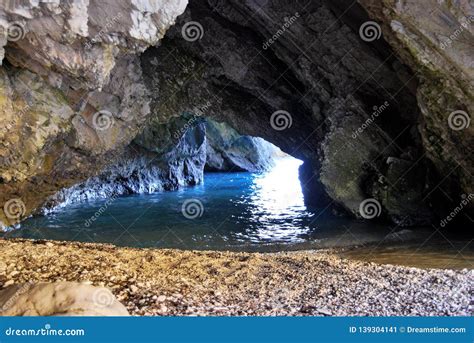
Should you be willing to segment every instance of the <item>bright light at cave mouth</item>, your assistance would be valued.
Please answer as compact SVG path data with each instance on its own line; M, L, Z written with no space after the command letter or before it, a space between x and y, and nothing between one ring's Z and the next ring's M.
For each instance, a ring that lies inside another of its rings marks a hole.
M301 235L307 234L309 229L303 222L310 216L305 205L298 172L299 167L303 162L287 155L276 159L275 165L270 171L260 174L252 174L252 182L249 188L250 192L245 196L238 199L236 205L241 206L245 209L237 219L247 223L247 228L241 233L236 236L254 243L261 242L291 242L295 243L301 241Z
M261 206L263 210L267 210L275 216L281 216L287 211L291 211L292 209L304 207L304 202L303 195L299 178L298 168L303 162L290 156L286 156L276 160L275 166L268 172L261 175L256 176L254 181L255 195L251 198L256 204Z

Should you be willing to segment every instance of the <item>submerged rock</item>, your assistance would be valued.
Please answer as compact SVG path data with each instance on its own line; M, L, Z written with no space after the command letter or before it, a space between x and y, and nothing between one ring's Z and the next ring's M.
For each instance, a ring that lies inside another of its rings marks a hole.
M74 282L66 282L46 283L42 282L40 283L27 283L9 286L0 292L0 315L5 316L128 316L129 314L127 310L106 287L95 287L87 284Z

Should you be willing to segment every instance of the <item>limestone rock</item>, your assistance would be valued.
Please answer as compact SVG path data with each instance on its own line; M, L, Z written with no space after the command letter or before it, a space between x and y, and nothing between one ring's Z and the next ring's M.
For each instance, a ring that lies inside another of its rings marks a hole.
M206 135L207 141L206 152L207 156L206 161L206 170L211 171L244 171L255 172L269 170L274 164L274 159L280 150L275 146L258 137L243 136L239 135L236 131L224 123L219 123L209 119L206 122Z
M339 16L333 8L320 1L310 2L300 14L301 2L288 2L283 6L275 0L262 3L234 1L215 1L210 5L198 5L191 2L175 26L169 30L160 47L148 49L141 57L145 82L151 90L152 102L157 104L157 111L162 117L177 113L192 112L206 102L206 115L217 121L227 123L241 134L260 137L274 144L289 154L304 161L301 174L304 194L316 207L327 208L334 203L357 215L360 202L375 195L365 182L385 173L384 160L393 155L398 157L404 149L413 149L420 157L423 151L415 149L421 141L416 130L418 112L415 96L399 77L400 66L396 66L390 55L375 52L346 24L337 20ZM205 32L212 32L191 44L183 39L180 30L190 20L200 22ZM351 136L370 120L375 123L355 138ZM284 23L292 24L285 33L273 38ZM213 154L215 165L224 164L224 157ZM158 93L169 101L161 102L155 98ZM375 107L384 109L372 118ZM270 19L263 14L270 13L279 20ZM392 118L398 118L394 125Z
M384 38L391 44L398 56L416 72L420 83L417 88L417 98L421 114L419 127L426 156L432 161L437 171L443 178L439 188L448 193L448 197L443 195L444 206L438 210L445 211L447 202L450 208L458 206L461 194L470 194L474 192L472 177L474 162L474 126L471 121L474 111L474 57L472 51L474 40L474 8L471 1L463 0L454 2L442 0L412 1L391 0L387 1L361 0L362 4L368 11L382 26ZM470 203L470 209L474 211L474 204Z
M101 287L95 287L87 284L71 282L59 282L55 283L27 283L10 286L0 292L0 315L5 316L129 316L128 311L115 297L108 289Z
M65 187L69 187L99 172L114 161L137 134L150 111L148 93L142 82L141 70L135 57L131 56L120 59L113 69L108 82L100 91L87 91L72 88L75 83L62 83L60 88L51 86L41 77L26 70L15 68L2 68L3 81L0 85L1 91L0 113L4 126L0 128L0 203L4 204L0 209L0 222L8 226L20 221L44 203L45 199ZM15 206L9 207L13 200Z
M71 203L98 198L114 198L120 195L151 193L158 191L175 190L181 187L198 184L203 181L203 172L206 159L206 132L204 123L197 122L182 132L183 119L178 118L166 125L155 125L142 132L132 144L128 146L117 160L98 175L76 185L62 190L50 197L47 201L43 212L47 213ZM185 132L177 139L175 138L177 133Z
M187 1L138 1L108 2L88 0L84 1L5 1L0 6L0 57L4 65L0 69L0 201L0 227L10 226L20 221L44 204L45 200L60 189L69 187L97 174L115 161L140 130L150 111L148 91L142 82L141 68L135 54L158 42L177 17L184 11Z
M49 74L52 69L64 76L83 79L92 88L100 88L107 83L107 79L116 62L116 58L123 52L142 51L148 46L157 44L167 30L174 22L176 17L183 12L187 4L187 0L145 1L118 1L106 2L99 0L73 1L5 1L0 8L0 25L2 33L8 43L5 54L10 62L33 71L41 75Z

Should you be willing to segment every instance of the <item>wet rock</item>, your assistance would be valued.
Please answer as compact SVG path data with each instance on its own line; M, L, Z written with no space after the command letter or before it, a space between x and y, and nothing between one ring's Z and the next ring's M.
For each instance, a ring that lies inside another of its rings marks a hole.
M203 179L203 171L206 158L206 140L204 124L201 123L187 129L179 139L172 139L172 125L164 125L154 126L152 131L141 134L110 167L106 168L101 174L75 186L63 190L49 198L43 211L47 213L71 203L96 198L107 198L112 202L119 195L151 193L158 191L173 190L183 186L200 184Z

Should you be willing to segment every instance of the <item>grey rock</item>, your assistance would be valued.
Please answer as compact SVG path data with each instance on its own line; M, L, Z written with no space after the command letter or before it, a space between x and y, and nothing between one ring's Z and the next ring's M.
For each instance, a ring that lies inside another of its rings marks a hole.
M98 198L114 198L121 195L151 193L158 191L174 190L180 187L199 184L203 181L203 172L206 159L206 140L204 123L200 123L188 129L176 143L171 140L166 141L170 136L169 125L154 126L152 131L138 137L115 162L97 176L90 178L84 182L69 188L64 189L49 198L42 213L48 213L71 203ZM169 149L164 149L166 145Z
M206 145L207 159L205 169L209 171L243 171L256 172L268 170L274 165L274 159L277 155L280 149L260 138L240 135L233 129L224 123L219 123L209 119L206 122L206 127L207 147Z

